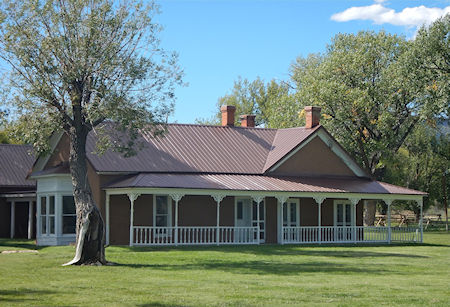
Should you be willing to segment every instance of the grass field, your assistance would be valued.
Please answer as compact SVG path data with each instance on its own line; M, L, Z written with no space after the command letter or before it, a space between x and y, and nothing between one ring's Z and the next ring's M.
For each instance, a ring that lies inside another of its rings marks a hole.
M278 246L274 245L233 247L145 248L107 247L107 258L119 265L99 267L85 266L79 267L61 267L74 253L74 247L53 247L39 248L39 254L24 253L0 254L0 305L129 306L221 306L264 305L271 306L294 305L321 305L396 306L401 305L432 306L450 306L450 235L445 233L425 233L425 243L420 245L307 246ZM29 249L37 248L29 241L12 241L2 239L0 243L0 250Z

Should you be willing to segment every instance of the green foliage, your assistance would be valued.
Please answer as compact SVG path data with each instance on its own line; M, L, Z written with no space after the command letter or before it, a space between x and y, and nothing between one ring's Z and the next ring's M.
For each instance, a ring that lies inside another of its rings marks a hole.
M55 130L64 129L68 131L79 124L89 131L95 129L98 133L108 128L101 123L113 121L123 130L129 132L129 137L121 140L104 140L103 147L111 146L125 153L132 151L138 130L152 126L157 134L165 128L157 124L164 123L173 106L175 86L182 83L181 79L182 73L177 64L177 55L160 49L158 35L160 28L154 21L154 15L158 13L158 8L152 1L144 5L138 1L86 0L53 1L35 0L15 1L2 1L0 8L0 56L11 68L9 79L13 91L8 102L17 110L18 123L16 134L28 143L32 143L39 153L48 149L48 138Z

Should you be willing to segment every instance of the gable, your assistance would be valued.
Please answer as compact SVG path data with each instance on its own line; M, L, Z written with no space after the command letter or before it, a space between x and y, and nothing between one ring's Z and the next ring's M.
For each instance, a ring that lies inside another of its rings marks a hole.
M54 149L48 158L48 160L44 166L42 170L46 170L62 164L62 163L70 161L69 160L70 148L69 137L64 133L59 140L59 141Z

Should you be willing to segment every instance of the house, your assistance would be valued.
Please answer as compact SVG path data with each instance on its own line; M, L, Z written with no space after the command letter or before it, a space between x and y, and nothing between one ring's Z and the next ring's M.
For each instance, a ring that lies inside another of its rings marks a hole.
M27 174L31 168L35 159L32 153L32 146L26 145L0 144L0 237L17 238L26 238L31 239L35 237L36 197L36 182L33 180L26 180Z
M222 126L182 124L169 124L165 137L153 137L143 130L141 138L145 145L135 156L126 158L110 150L101 156L94 154L96 138L94 133L90 133L87 141L88 175L94 198L106 222L106 244L122 244L142 246L160 245L296 243L320 243L422 241L422 221L418 228L391 227L389 218L387 227L363 227L363 203L368 200L383 200L389 207L393 200L414 200L421 209L425 193L372 180L319 122L320 107L306 107L306 127L283 129L255 128L255 115L242 115L242 127L234 127L234 106L222 106ZM37 245L66 244L75 240L75 210L68 164L69 146L67 135L61 133L53 135L51 154L39 157L34 164L31 176L37 183Z

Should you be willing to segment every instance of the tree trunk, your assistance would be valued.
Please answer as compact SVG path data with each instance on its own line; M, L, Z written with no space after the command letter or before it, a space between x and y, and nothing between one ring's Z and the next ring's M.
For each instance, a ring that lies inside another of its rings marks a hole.
M88 264L106 264L104 248L104 223L100 212L95 204L88 179L87 172L86 143L87 135L89 131L83 124L76 127L71 127L69 132L70 142L70 157L69 162L72 179L74 199L76 207L77 220L76 229L76 252L73 260L65 265L77 264L75 265Z
M367 226L373 226L375 222L376 208L376 200L368 200L365 202L364 211L364 225Z
M446 232L450 231L449 230L448 223L448 207L447 188L446 173L444 170L442 180L443 203L444 203L445 218L445 222Z

